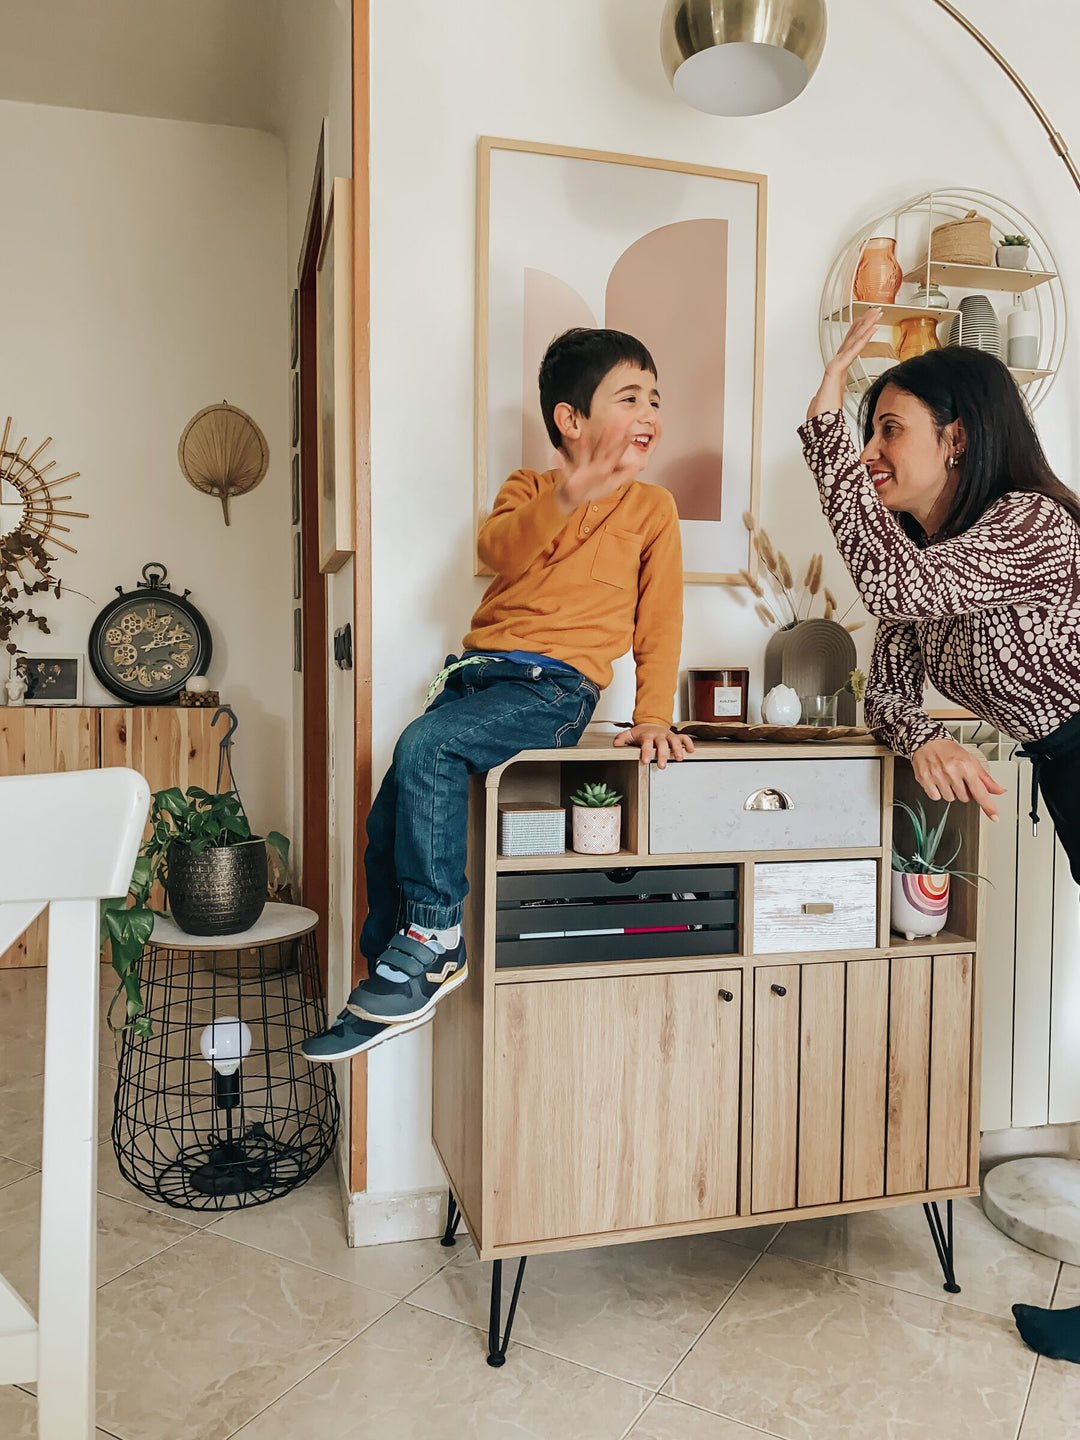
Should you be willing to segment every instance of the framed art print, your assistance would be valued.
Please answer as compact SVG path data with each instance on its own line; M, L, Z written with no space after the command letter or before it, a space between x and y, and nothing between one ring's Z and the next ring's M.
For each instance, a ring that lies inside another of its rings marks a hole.
M317 265L316 290L316 328L318 418L317 429L320 514L320 568L323 573L338 571L354 551L355 521L352 332L352 188L350 179L335 178Z
M83 654L26 654L18 657L14 669L25 678L27 685L25 700L27 704L44 706L81 705L83 688Z
M478 147L475 510L478 529L506 477L521 466L542 472L560 463L543 426L536 385L540 360L551 338L575 325L626 330L644 343L657 362L664 440L643 478L673 492L681 521L685 579L737 585L741 569L756 569L743 513L758 510L763 354L766 179L760 175L641 157L482 137Z

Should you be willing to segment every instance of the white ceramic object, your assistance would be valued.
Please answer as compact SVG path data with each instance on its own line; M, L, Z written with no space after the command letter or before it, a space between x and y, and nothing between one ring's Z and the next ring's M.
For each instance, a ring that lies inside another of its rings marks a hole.
M7 704L12 707L23 706L25 702L25 695L28 687L25 679L19 675L15 675L4 683L7 695Z
M210 684L207 676L196 674L188 677L184 687L188 694L199 695L208 693L210 688Z
M996 267L1017 270L1027 270L1030 247L1026 246L997 246L996 251Z
M775 725L796 725L800 721L802 709L800 697L792 687L782 684L773 687L764 698L762 705L762 716L764 723Z
M892 895L891 928L909 940L937 935L944 927L948 918L950 891L950 876L946 874L918 874L892 870Z
M598 807L574 805L572 809L572 825L573 849L576 853L605 855L619 853L621 837L621 805Z

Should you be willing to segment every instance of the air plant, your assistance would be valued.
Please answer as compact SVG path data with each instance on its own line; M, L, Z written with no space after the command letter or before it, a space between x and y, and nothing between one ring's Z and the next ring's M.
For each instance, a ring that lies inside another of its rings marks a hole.
M979 879L988 878L977 873L951 869L953 863L960 851L962 842L959 838L952 853L942 861L937 856L942 842L951 804L947 803L937 825L932 828L922 804L918 799L913 808L900 800L895 800L895 807L905 812L911 821L914 839L914 852L909 856L901 856L894 841L892 852L892 870L904 873L927 874L949 874L973 884Z

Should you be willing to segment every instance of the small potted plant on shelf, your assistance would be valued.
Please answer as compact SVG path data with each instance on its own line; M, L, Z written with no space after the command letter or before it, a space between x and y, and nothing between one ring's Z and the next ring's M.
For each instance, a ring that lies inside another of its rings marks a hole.
M276 830L263 837L253 836L239 797L233 790L216 795L194 786L185 792L174 787L153 794L150 812L150 834L140 849L127 896L102 902L102 935L111 941L112 960L126 997L127 1022L142 1037L151 1033L139 985L138 965L153 930L155 916L167 913L152 907L151 894L159 880L164 888L165 902L177 925L191 935L233 935L255 924L268 898L268 845L273 849L277 863L287 872L289 841Z
M1028 237L1018 234L1003 235L996 249L996 263L999 268L1022 270L1027 268L1030 250L1030 241Z
M619 853L621 833L621 795L605 783L586 783L571 797L572 813L572 842L575 853L604 855Z
M901 855L894 838L892 857L892 898L891 919L892 929L910 940L936 935L945 927L949 910L951 876L971 883L985 877L951 868L960 851L962 841L958 840L952 853L944 861L938 858L951 804L947 804L936 826L932 828L921 803L916 801L914 808L897 799L894 805L910 818L915 845L910 856Z

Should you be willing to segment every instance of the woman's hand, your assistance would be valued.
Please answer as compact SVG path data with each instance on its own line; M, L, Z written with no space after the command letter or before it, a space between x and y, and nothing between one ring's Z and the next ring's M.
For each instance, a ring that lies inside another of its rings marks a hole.
M834 358L826 365L821 383L808 408L807 415L808 420L826 412L842 410L843 405L844 389L850 367L872 338L875 330L881 323L882 312L880 307L873 307L851 324Z
M911 757L915 778L928 796L934 800L975 802L992 821L1000 818L991 796L1005 793L1005 788L990 775L976 755L951 738L942 738L925 744L917 749Z

